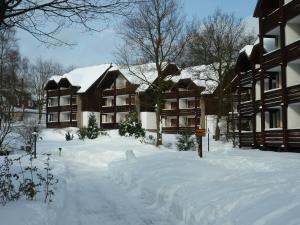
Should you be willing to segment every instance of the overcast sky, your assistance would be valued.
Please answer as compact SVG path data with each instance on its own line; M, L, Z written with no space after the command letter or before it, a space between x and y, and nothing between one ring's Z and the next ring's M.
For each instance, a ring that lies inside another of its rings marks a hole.
M41 56L44 59L50 59L58 62L67 67L72 65L77 67L115 62L115 58L116 46L120 45L120 39L114 30L113 21L110 26L109 24L107 29L99 33L83 32L77 29L65 29L59 34L59 38L69 42L76 43L76 45L72 47L65 46L61 47L45 47L39 42L34 39L31 35L21 31L18 34L19 43L21 54L28 57L32 61L34 61ZM257 22L252 16L256 2L256 0L184 0L184 6L183 11L189 18L196 17L200 19L209 15L210 15L218 8L225 12L233 12L237 16L246 20L248 25L248 30L252 31L253 27L257 31Z

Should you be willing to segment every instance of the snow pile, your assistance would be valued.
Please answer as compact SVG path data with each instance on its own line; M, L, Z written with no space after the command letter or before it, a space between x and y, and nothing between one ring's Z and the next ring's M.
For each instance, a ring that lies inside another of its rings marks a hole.
M179 223L191 225L197 224L206 225L214 224L231 225L269 224L276 225L300 224L300 217L298 213L300 209L300 155L288 153L282 154L270 152L264 152L253 150L230 150L229 146L214 143L210 153L204 152L204 159L198 159L195 152L169 152L137 158L135 163L117 162L111 163L110 170L112 178L134 197L141 199L145 203L170 218L175 218Z
M53 203L46 205L38 201L21 201L9 203L4 207L0 207L0 225L55 225L80 224L97 225L101 224L112 225L197 225L296 225L300 224L300 154L263 152L256 150L231 150L231 144L211 142L211 152L204 151L204 158L200 159L195 152L180 152L162 147L158 148L152 145L143 144L139 140L129 137L120 137L116 130L109 132L109 136L102 136L94 140L81 141L75 136L74 140L68 142L64 140L64 133L69 129L45 129L41 135L43 139L38 142L38 153L39 167L43 165L45 156L41 154L48 152L52 153L53 172L60 180L58 189ZM175 135L162 135L165 143L172 143L174 149ZM204 137L203 143L206 150L207 141ZM62 148L62 155L60 158L58 148Z

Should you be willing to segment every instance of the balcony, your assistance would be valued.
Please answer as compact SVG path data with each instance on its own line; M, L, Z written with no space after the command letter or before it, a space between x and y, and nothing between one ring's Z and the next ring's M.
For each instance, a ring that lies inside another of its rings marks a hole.
M269 108L267 107L280 106L283 101L282 95L282 91L280 87L279 89L272 89L264 92L263 96L264 100L264 107Z
M279 26L280 16L280 10L279 8L277 9L265 17L263 18L262 25L262 30L263 34L265 34L276 27Z
M253 78L253 72L251 71L247 71L249 72L241 73L240 76L240 83L242 87L247 87L251 86Z
M101 113L112 113L116 111L117 112L130 112L135 110L135 105L130 105L132 106L127 105L123 105L121 106L107 106L109 107L102 106L101 109Z
M71 105L73 106L69 105L63 105L65 106L60 106L59 109L61 112L66 111L74 111L72 112L77 111L77 105Z
M263 63L265 68L271 68L276 66L279 65L282 60L281 57L281 50L279 49L273 51L263 55Z
M288 103L295 103L300 102L300 83L299 85L293 86L287 88L287 93Z
M284 11L284 13L286 20L289 20L297 16L298 14L299 16L299 1L291 1L285 5L283 9Z
M283 143L283 133L282 129L276 129L272 130L265 130L264 134L265 142L265 146L268 147L275 147L277 148L282 147Z
M288 130L288 147L296 148L300 149L300 129L291 129L293 130Z
M197 110L194 108L186 108L184 109L179 109L179 114L182 115L191 115L195 116L196 113L199 117L201 114L201 109L199 108L197 108Z
M194 126L192 127L178 127L180 128L174 127L163 127L162 130L163 133L174 134L180 133L188 130L189 131L192 133L196 132L195 131L195 127Z
M252 116L254 113L254 108L253 103L254 105L253 101L247 101L249 102L245 102L241 103L238 107L240 116L241 115L246 116Z
M254 135L252 131L244 131L246 132L242 132L239 137L239 141L241 146L248 147L253 146L254 144Z
M292 61L298 59L299 59L300 51L300 40L298 40L289 45L285 47L285 54L287 58L287 61Z
M101 126L102 129L117 129L118 127L118 123L102 123Z

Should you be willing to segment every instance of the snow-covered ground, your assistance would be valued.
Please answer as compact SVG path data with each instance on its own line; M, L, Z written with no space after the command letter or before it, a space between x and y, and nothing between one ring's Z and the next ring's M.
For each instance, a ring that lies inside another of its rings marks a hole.
M43 140L38 143L38 163L42 165L44 157L40 153L51 152L52 156L53 171L60 180L54 201L48 205L39 200L11 202L4 207L0 206L0 225L123 225L268 225L300 225L300 154L286 153L264 152L256 150L242 150L232 149L229 144L211 142L211 152L204 151L204 159L199 159L196 152L176 152L175 147L175 137L171 135L164 135L165 142L173 144L171 149L163 147L159 149L151 145L145 145L132 138L119 137L116 131L111 131L109 136L103 136L95 140L89 140L81 141L76 138L68 143L64 139L65 131L48 129L43 132ZM58 155L58 147L62 147L62 157ZM203 146L206 148L206 139Z

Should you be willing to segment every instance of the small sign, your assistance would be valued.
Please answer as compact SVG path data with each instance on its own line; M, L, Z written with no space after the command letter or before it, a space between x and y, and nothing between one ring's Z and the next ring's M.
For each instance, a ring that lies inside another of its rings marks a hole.
M197 137L202 137L206 136L206 134L205 129L198 128L200 129L196 129L195 134Z

